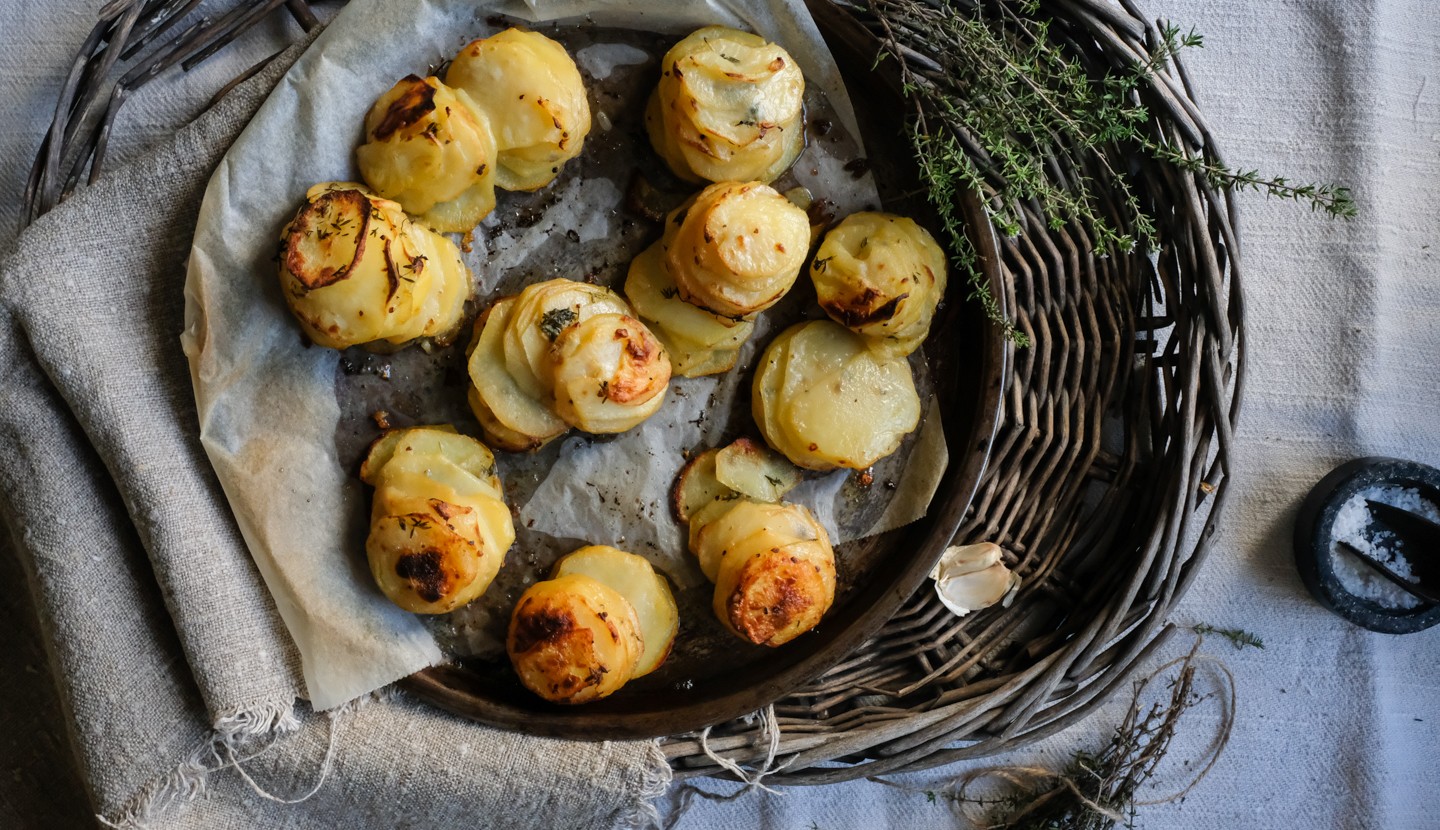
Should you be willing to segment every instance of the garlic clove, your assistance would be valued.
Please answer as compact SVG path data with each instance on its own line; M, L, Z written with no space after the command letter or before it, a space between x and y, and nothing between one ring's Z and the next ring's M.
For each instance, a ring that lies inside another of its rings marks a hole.
M944 606L959 617L1009 598L1018 587L1020 579L1002 563L1003 554L1001 549L992 543L981 543L975 545L950 547L945 552L931 575L935 582L935 592Z

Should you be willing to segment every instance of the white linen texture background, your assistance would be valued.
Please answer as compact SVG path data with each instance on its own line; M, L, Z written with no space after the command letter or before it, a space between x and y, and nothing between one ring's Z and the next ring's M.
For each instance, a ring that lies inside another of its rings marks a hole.
M1440 632L1393 637L1355 629L1311 601L1292 568L1289 537L1295 509L1312 483L1343 459L1378 453L1440 466L1440 210L1440 23L1422 0L1156 0L1144 9L1205 34L1205 48L1185 55L1197 95L1230 165L1303 180L1337 181L1353 187L1361 216L1343 224L1252 193L1240 198L1249 359L1247 396L1237 436L1235 486L1214 552L1174 620L1250 629L1267 647L1234 652L1223 640L1204 645L1236 673L1240 699L1229 749L1209 778L1180 803L1141 808L1146 828L1426 828L1437 824L1430 798L1440 787ZM143 357L179 335L178 299L188 235L166 238L143 220L190 221L208 170L245 118L237 98L175 144L191 162L180 167L138 166L224 82L297 34L281 21L186 76L176 72L140 92L123 110L106 179L14 241L21 190L69 63L101 4L0 0L0 96L11 116L0 121L0 238L7 247L0 282L0 432L9 455L0 463L0 509L11 532L0 566L8 584L0 614L11 641L0 676L0 827L83 827L93 812L118 819L145 789L190 762L222 766L204 753L214 723L244 711L264 727L262 714L294 691L293 654L248 650L243 632L210 623L265 597L251 568L208 608L173 593L204 588L196 575L164 568L166 551L228 549L234 534L216 505L182 484L208 478L203 468L174 479L195 457L160 457L145 451L170 430L194 431L185 418L178 347L158 372ZM306 725L242 767L272 794L293 799L313 787L337 729L324 785L301 805L264 800L230 766L210 776L207 794L150 822L155 827L577 826L611 824L656 784L648 746L597 745L589 756L562 758L544 742L514 740L503 753L480 758L485 740L512 741L400 697L371 702L334 721L301 713ZM878 783L748 794L723 804L698 799L677 827L809 828L959 826L944 804ZM1078 746L1098 747L1124 709L1118 697L1086 722L1004 761L1058 763ZM1198 752L1213 733L1213 711L1191 721L1174 753ZM923 790L958 774L954 767L902 779ZM155 511L160 496L193 512L182 523Z

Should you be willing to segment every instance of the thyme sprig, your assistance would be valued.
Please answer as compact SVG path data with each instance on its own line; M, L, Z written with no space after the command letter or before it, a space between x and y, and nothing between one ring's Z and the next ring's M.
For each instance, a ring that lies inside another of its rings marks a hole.
M1203 47L1202 35L1164 24L1146 53L1124 65L1086 66L1069 32L1043 15L1041 0L864 0L866 13L883 45L876 61L897 60L904 91L912 106L909 135L928 193L960 266L969 276L970 294L1017 345L1028 345L1028 338L1006 319L985 283L953 194L962 186L980 194L998 231L1016 237L1036 220L1054 231L1074 224L1084 228L1101 254L1125 254L1154 248L1158 237L1153 218L1139 192L1130 160L1141 156L1202 178L1213 190L1253 190L1304 203L1339 219L1355 215L1355 205L1347 188L1329 184L1305 184L1226 167L1205 148L1197 152L1173 141L1145 103L1145 95L1183 49Z

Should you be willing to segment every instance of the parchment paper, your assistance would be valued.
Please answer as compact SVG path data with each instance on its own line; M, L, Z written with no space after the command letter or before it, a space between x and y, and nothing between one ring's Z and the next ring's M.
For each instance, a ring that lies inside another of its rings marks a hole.
M835 64L801 1L775 0L753 6L727 2L447 2L443 0L353 0L282 80L214 173L201 208L187 283L187 327L182 339L191 363L204 443L260 569L300 650L309 698L317 709L328 709L445 659L430 627L386 600L374 586L363 557L368 495L355 477L356 443L374 435L374 426L346 408L345 400L376 384L411 402L458 385L439 409L411 406L411 422L463 421L463 378L414 349L387 358L308 347L282 301L272 260L279 232L311 183L358 179L352 158L365 114L378 96L406 73L431 71L466 43L508 25L492 16L658 31L677 37L703 25L722 24L754 31L783 45L799 62L810 87L824 92L843 137L859 135ZM686 450L713 445L735 429L730 421L748 388L748 374L736 372L724 377L677 381L662 412L635 431L616 438L567 437L538 455L501 458L507 494L518 508L519 543L507 562L509 590L492 589L501 605L548 563L526 544L541 539L619 544L646 555L683 588L703 580L687 556L664 497ZM564 176L522 209L540 212L521 222L505 215L506 199L482 227L468 256L481 302L501 289L557 274L579 279L584 272L555 273L557 244L639 244L618 215L624 184L601 177ZM840 473L806 482L791 498L811 505L841 541L903 524L922 515L944 466L944 445L933 403L924 426L864 493ZM847 157L818 149L803 156L793 177L833 202L837 216L879 204L872 181L845 168ZM590 83L659 57L625 44L599 43L572 52ZM482 635L467 647L479 652L507 608L488 608L486 595L458 625ZM741 363L748 366L786 314L763 317ZM604 101L593 101L598 125L588 142L604 143L603 132L637 127L609 123ZM625 262L605 262L612 282ZM921 393L930 389L920 364Z

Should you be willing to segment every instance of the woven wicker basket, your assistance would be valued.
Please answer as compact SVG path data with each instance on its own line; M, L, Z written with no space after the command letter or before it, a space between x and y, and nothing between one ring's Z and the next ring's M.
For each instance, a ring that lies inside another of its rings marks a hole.
M819 679L773 705L773 717L746 719L662 742L678 777L731 774L720 762L772 761L768 784L820 784L919 769L1008 750L1063 729L1093 710L1165 636L1167 613L1187 589L1204 557L1226 490L1232 427L1241 393L1243 348L1237 241L1229 193L1215 192L1202 177L1136 157L1133 161L1159 235L1158 251L1121 257L1097 257L1086 227L1049 228L1032 209L1022 207L1022 234L1001 242L1008 306L1035 346L1016 352L991 461L957 542L997 541L1024 583L1013 604L956 619L923 589L876 636ZM84 175L98 175L115 111L136 89L178 63L187 70L283 6L307 32L319 24L305 0L242 1L220 19L191 21L194 2L113 0L80 50L25 191L28 219L59 203ZM1161 35L1130 0L1053 0L1045 5L1053 34L1087 66L1100 70L1124 67L1146 55ZM1179 61L1172 61L1145 94L1155 132L1184 153L1219 161ZM863 26L878 25L865 3L838 2L833 8ZM1060 169L1061 178L1088 172Z

